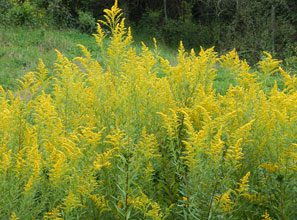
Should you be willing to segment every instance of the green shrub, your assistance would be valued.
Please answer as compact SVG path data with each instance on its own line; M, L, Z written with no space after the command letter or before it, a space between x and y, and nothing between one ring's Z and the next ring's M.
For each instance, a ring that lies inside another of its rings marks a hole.
M78 16L78 21L79 29L84 32L91 34L94 33L94 32L96 28L96 21L94 17L93 17L91 13L87 12L79 11Z
M213 44L214 38L213 40L213 35L208 27L206 27L203 25L195 23L190 20L177 20L169 19L165 24L164 26L163 37L165 41L166 42L170 44L175 46L178 45L180 39L184 42L186 48L199 48L200 46L205 47L209 47Z
M142 17L138 23L137 26L137 30L143 35L152 35L157 38L161 38L162 36L162 31L160 28L160 26L164 26L163 25L162 17L163 15L161 11L147 11Z
M41 23L42 18L44 15L44 13L40 10L33 4L27 1L23 2L25 3L19 4L14 4L13 7L8 10L8 21L16 25L37 25Z
M71 12L67 4L62 0L51 0L53 1L49 1L49 3L46 9L48 14L51 19L49 20L51 21L53 25L60 27L75 27L75 23L76 23L74 16Z
M7 11L13 6L11 2L6 0L0 0L0 24L6 24L8 19L7 15Z

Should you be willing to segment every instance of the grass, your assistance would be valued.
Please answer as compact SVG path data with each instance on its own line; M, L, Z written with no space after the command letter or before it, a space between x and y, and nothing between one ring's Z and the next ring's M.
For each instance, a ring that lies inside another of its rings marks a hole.
M61 31L50 29L32 29L25 27L13 27L15 28L0 27L0 40L1 44L0 53L0 83L4 88L15 89L17 81L16 79L23 75L27 72L33 70L36 66L40 57L43 60L47 66L51 66L56 58L56 54L55 49L57 49L66 55L66 56L71 58L76 56L80 53L80 49L76 45L80 43L86 45L94 54L96 50L96 44L92 37L74 30L69 30Z
M35 69L39 59L42 59L48 68L53 70L53 64L56 58L56 54L55 49L57 49L69 58L73 58L77 56L81 55L80 48L76 45L83 44L88 48L94 57L99 57L98 50L95 40L91 35L85 34L73 29L65 30L59 30L47 28L35 29L31 29L27 27L0 27L0 41L1 45L0 50L0 85L6 89L15 89L17 84L17 79L26 73ZM218 70L218 75L214 83L214 85L217 91L224 94L232 83L232 78L230 79L226 73L222 73ZM167 47L163 44L158 43L161 55L166 58L172 63L176 63L176 48L171 48ZM141 35L136 35L136 49L140 50L140 42L142 38L149 47L153 47L153 40ZM268 87L272 87L274 83L274 80L280 81L279 77L272 77L268 83Z
M69 58L73 58L81 54L77 44L83 44L89 49L94 56L98 56L96 43L94 38L90 35L84 34L76 30L63 30L48 29L50 28L33 29L26 27L0 27L0 41L1 45L0 50L0 85L6 89L15 89L17 84L17 79L26 73L35 69L39 59L41 59L45 62L46 66L51 68L56 58L56 54L55 49L57 49ZM175 53L173 49L160 45L161 54L174 63L174 57ZM147 45L152 46L151 41ZM138 43L141 40L135 39ZM136 43L139 48L140 44Z

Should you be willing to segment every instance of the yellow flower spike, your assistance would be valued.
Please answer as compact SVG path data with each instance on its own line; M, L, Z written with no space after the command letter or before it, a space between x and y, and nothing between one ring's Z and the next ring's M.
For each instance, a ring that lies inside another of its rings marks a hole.
M66 213L70 212L74 209L85 207L81 204L81 201L80 200L71 190L66 197L64 199L63 205L63 209L64 209Z
M260 220L272 220L272 219L267 211L267 209L263 215L262 214L262 219Z
M57 152L56 156L55 154L56 159L55 163L52 165L52 169L49 172L49 180L55 185L53 186L58 186L63 179L63 176L68 172L69 168L67 162L67 160L65 154L61 152Z
M231 146L227 149L226 158L227 163L231 165L231 166L235 166L235 168L239 168L241 165L241 161L243 158L244 154L242 153L242 149L241 145L243 140L241 137L240 140L239 138L234 146Z
M97 33L92 35L95 37L96 42L100 49L101 47L101 50L103 46L103 42L104 40L106 35L105 34L102 28L98 22L97 27Z
M286 90L284 91L288 92L292 92L297 91L297 78L296 76L292 76L280 67L279 66L279 70L281 74L284 79L285 84L286 86Z
M86 59L90 60L92 56L91 55L91 54L85 46L81 44L76 45L81 49L82 52Z
M181 112L177 109L170 109L170 115L167 115L163 113L158 113L161 117L163 121L163 125L166 130L168 135L172 138L176 136L178 131L179 123L179 119L180 121L178 114Z
M127 35L124 41L125 46L126 45L128 45L133 41L132 32L131 34L132 30L131 32L131 27L128 27Z
M58 205L60 206L56 207L50 211L45 213L44 216L44 218L42 219L47 220L63 220L61 210L61 205Z
M185 60L186 53L185 50L184 46L182 41L181 40L179 44L178 55L178 62L184 62Z
M249 190L249 182L250 172L249 172L240 180L238 188L237 187L236 192L240 195L248 192Z
M60 140L61 149L65 154L65 155L73 160L77 160L81 155L82 157L82 152L81 150L74 141L69 138L61 137Z
M20 177L24 171L24 168L26 164L26 162L24 158L24 149L20 150L17 154L15 168L15 170Z
M184 197L186 196L182 197L183 202L184 201L188 201L188 197Z
M278 171L279 169L278 165L277 164L269 163L263 163L265 164L261 164L260 167L263 168L269 172L273 173Z
M104 17L106 21L100 20L98 21L101 23L107 26L111 29L112 32L115 31L116 27L117 24L119 23L122 16L122 11L118 6L118 2L119 1L115 0L115 2L111 9L105 9L103 10L105 14Z
M10 220L19 220L19 219L16 214L17 213L13 212L12 213L9 219Z
M113 155L114 150L112 149L113 150L109 150L100 154L97 154L96 160L95 160L93 164L94 164L94 166L95 170L99 170L105 167L110 167L111 165L110 159L114 156Z
M138 142L136 146L138 151L139 151L144 158L142 159L146 160L150 160L154 158L156 158L160 156L158 150L158 145L157 138L152 134L148 134L146 130L144 128L141 133L141 140Z
M236 80L240 82L240 84L246 86L250 86L250 80L252 79L250 76L250 67L247 63L246 61L240 59L235 49L234 49L225 55L220 56L219 60L220 66L223 70L227 71L227 73L231 78L232 76L232 80Z
M9 168L10 168L12 160L12 151L7 149L4 152L2 151L0 156L2 156L2 159L0 159L0 170L4 173L6 173Z
M83 127L79 130L81 130L80 140L81 139L85 140L88 144L94 145L98 144L98 143L101 139L102 133L101 135L101 130L100 132L96 132L95 133L94 128L87 127Z
M133 207L141 211L146 217L151 218L156 220L160 220L163 219L164 216L159 205L155 202L150 199L143 193L141 193L140 196L137 197L130 201L133 201Z
M38 65L38 69L39 73L42 78L43 79L45 79L46 78L48 73L48 69L46 69L46 67L42 59L39 59Z
M32 176L31 175L28 181L24 187L24 191L25 193L29 192L32 188L34 183L33 180L34 182L34 177Z
M0 95L4 95L6 93L3 87L0 85Z
M155 170L151 162L148 162L148 165L145 167L144 172L144 179L150 181L152 180L153 176Z
M263 52L264 58L260 61L258 63L259 68L261 72L261 74L263 74L264 79L267 79L267 77L272 75L278 71L279 69L279 65L280 65L282 61L275 59L274 60L271 54L267 52Z
M234 204L232 200L231 201L230 193L231 195L231 190L229 190L222 194L223 195L217 196L215 197L216 201L216 202L221 210L224 212L228 213L229 212L233 209L233 204Z
M254 119L249 122L243 125L237 129L236 129L232 135L232 137L236 142L240 139L246 140L250 134L251 129L252 131L252 126L255 121L255 119Z
M112 134L107 135L106 140L107 138L106 143L107 143L112 145L114 150L120 149L122 147L126 147L124 146L128 144L128 140L124 137L126 137L126 134L122 131L118 129L116 129L116 130L112 132Z
M213 139L211 143L210 152L210 154L214 161L215 162L219 163L220 162L220 158L222 153L222 150L224 146L224 140L223 142L221 138L222 134L222 128L220 128L220 129L217 133Z
M98 209L99 209L100 213L107 211L109 211L110 210L108 202L104 197L105 196L91 195L89 197L94 203Z
M156 50L158 50L158 48L157 41L155 37L153 37L153 42L155 51Z

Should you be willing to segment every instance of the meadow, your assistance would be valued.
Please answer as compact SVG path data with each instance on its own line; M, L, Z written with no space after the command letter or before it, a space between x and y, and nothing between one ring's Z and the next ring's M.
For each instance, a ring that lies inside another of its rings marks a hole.
M17 79L18 79L28 72L37 68L38 60L42 59L45 64L49 69L53 69L53 64L57 58L55 49L57 49L66 56L71 59L82 54L80 48L76 45L80 44L85 45L92 54L93 58L100 59L100 55L98 52L98 48L94 39L91 35L79 31L75 29L63 29L63 30L52 27L40 27L12 26L0 26L0 40L1 44L0 53L0 84L6 89L17 89ZM172 62L175 62L175 55L176 51L162 44L160 47L160 53ZM139 50L142 48L140 44L142 37L138 36L133 45ZM152 46L152 42L148 45Z
M150 43L135 43L116 0L112 8L104 10L104 20L100 21L94 38L72 31L59 35L59 31L34 30L30 34L32 42L28 42L28 31L11 29L1 33L1 39L4 43L0 59L16 58L14 63L1 61L0 106L0 219L7 219L176 219L251 219L270 220L275 219L292 220L297 218L297 76L282 66L282 61L273 58L269 52L263 52L262 60L252 67L238 56L236 49L220 56L214 48L186 51L181 41L177 53L161 48L154 37Z

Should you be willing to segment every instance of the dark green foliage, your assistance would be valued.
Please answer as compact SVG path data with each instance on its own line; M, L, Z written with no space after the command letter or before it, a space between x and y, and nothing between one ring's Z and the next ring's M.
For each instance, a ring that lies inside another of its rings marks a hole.
M96 21L94 17L88 12L79 11L78 14L79 29L84 32L87 33L91 34L95 32L96 26Z
M286 0L279 0L271 1L263 0L239 1L231 0L219 1L215 0L203 1L195 0L197 1L176 1L176 3L167 2L166 12L167 20L165 16L164 5L159 5L158 12L160 18L158 22L148 22L155 20L154 13L144 13L142 17L143 22L137 22L137 28L141 28L145 29L147 25L153 30L152 25L156 25L156 35L161 35L165 42L176 46L181 38L188 48L194 47L199 49L199 46L207 47L215 45L219 51L224 51L236 48L241 56L252 62L259 60L261 51L265 50L269 51L282 58L289 55L292 56L296 55L296 51L293 46L296 41L296 23L297 17L296 15L297 5L294 1ZM142 25L146 22L146 26ZM151 15L154 17L147 17Z
M11 8L11 3L6 0L0 0L0 19L1 23L6 23L7 21L7 15L6 15L8 10Z
M36 3L31 3L26 1L23 3L14 2L14 1L1 0L0 3L0 13L1 23L5 25L21 25L32 26L36 26L42 23L45 12L43 9L37 7Z
M51 22L55 25L61 27L74 27L75 22L74 15L71 11L70 9L67 1L59 0L52 0L46 5L46 9L50 18L50 22Z

